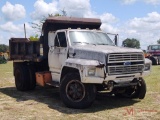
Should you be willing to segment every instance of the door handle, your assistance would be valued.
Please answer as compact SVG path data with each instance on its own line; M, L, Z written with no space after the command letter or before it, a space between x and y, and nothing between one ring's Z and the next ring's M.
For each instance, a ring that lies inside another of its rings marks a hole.
M50 52L53 53L53 49L51 49Z

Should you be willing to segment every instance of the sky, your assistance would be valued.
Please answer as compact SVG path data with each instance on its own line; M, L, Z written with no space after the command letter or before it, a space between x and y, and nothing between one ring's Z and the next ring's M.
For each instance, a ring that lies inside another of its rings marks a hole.
M24 22L25 24L27 33L27 37L34 36L38 32L32 28L32 22L36 23L43 18L48 16L49 13L53 15L58 13L62 15L62 10L66 10L67 16L74 17L96 18L100 18L102 22L101 29L108 33L114 33L119 34L119 46L122 46L122 41L128 38L134 38L140 41L141 49L147 49L147 46L151 44L156 44L160 37L160 0L0 0L0 44L4 44L8 45L10 37L24 37Z

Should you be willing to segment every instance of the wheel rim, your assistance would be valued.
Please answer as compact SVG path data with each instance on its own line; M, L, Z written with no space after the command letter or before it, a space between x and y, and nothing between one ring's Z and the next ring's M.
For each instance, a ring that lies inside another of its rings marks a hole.
M132 95L136 94L136 93L138 89L136 85L134 88L128 90L128 92L126 92L126 95L129 97L134 96Z
M127 90L123 95L124 96L130 98L137 98L139 93L139 85L135 86L134 87Z
M80 81L76 80L73 80L69 82L66 87L66 92L67 96L70 100L74 102L78 102L82 100L84 98L85 94L85 87L84 86Z

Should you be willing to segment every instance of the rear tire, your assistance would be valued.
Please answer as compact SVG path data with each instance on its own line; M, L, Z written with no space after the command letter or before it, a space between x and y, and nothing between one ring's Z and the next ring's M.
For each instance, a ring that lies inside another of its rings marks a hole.
M14 63L14 71L15 79L15 83L17 90L22 91L34 90L36 86L36 83L35 70L34 66L31 66L24 63Z
M27 66L25 64L21 63L15 63L14 68L15 82L15 83L17 90L21 91L25 91L29 90L29 86L28 75L29 77Z
M151 56L150 59L152 61L152 65L157 65L158 63L158 59L155 59L155 58Z
M94 85L90 84L83 84L80 80L80 76L76 73L69 73L71 74L67 74L62 81L60 87L60 95L63 102L66 106L70 108L81 109L86 108L90 106L91 106L95 99L96 95L96 87Z
M36 70L35 70L34 66L28 66L29 78L29 90L34 90L36 86L36 79L35 74Z

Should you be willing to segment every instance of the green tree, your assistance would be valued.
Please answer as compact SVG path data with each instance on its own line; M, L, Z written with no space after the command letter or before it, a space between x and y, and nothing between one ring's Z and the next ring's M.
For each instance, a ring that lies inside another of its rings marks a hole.
M131 38L129 38L125 39L122 43L123 48L124 47L137 48L139 49L140 48L140 44L139 40L138 40L134 38L130 39Z
M30 36L29 40L30 38L30 41L38 41L39 39L38 34L34 35L36 36Z
M0 44L0 52L5 52L9 51L9 46L8 45Z
M58 14L53 15L56 16L63 16L61 15L57 13Z
M158 41L157 39L157 44L160 44L160 38Z

